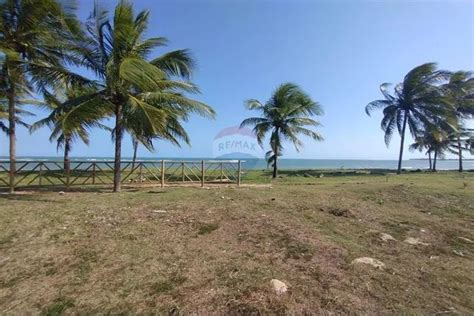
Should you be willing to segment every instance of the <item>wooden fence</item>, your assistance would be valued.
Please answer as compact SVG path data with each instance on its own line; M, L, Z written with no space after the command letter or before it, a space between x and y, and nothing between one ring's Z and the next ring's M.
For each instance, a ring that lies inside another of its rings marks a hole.
M242 172L241 167L241 160L191 160L187 161L173 160L139 160L135 161L121 161L122 172L121 183L133 185L148 184L155 184L163 187L167 184L188 183L200 184L202 186L207 183L223 183L240 185ZM113 185L113 170L114 162L110 160L97 160L71 161L69 171L65 171L62 161L52 160L17 160L14 181L14 188L29 187L42 187L46 186L63 187L94 185ZM10 162L6 160L0 160L0 188L9 188L9 178Z

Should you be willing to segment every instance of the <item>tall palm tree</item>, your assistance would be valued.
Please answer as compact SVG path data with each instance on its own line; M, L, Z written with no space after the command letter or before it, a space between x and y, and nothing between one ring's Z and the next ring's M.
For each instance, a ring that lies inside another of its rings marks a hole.
M444 129L452 128L455 120L451 112L443 101L440 91L437 84L449 77L449 72L437 70L436 63L427 63L416 67L409 72L404 78L403 82L396 85L392 95L388 90L390 83L384 83L379 87L385 99L372 101L365 108L366 113L370 116L371 112L377 109L383 109L383 118L380 126L385 133L385 142L388 146L392 137L394 130L397 129L401 137L397 174L401 173L406 127L408 126L411 134L415 139L417 135L420 135L423 128L429 128L437 124Z
M457 154L459 162L459 172L463 172L463 158L462 151L464 147L462 145L462 134L465 133L464 125L464 121L474 117L474 78L472 72L462 71L457 71L452 74L449 79L449 82L443 85L442 86L443 91L448 100L453 107L459 123L457 129Z
M79 76L71 77L68 71L64 68L63 62L66 58L64 47L71 34L77 30L79 25L73 13L74 8L63 1L47 0L3 0L0 4L0 51L3 55L0 61L0 86L8 101L8 105L10 169L10 192L14 192L14 177L16 169L16 125L19 113L17 109L18 103L18 95L32 94L36 90L41 90L60 79L83 79Z
M318 103L314 101L303 91L297 85L290 83L284 83L276 89L269 100L264 104L254 99L247 100L245 104L248 110L256 110L261 113L261 117L252 117L244 120L241 124L241 128L247 126L252 126L261 146L266 135L270 132L270 145L272 154L273 172L273 178L276 178L278 173L278 158L282 153L284 140L290 141L295 147L297 151L303 144L298 138L299 133L315 140L320 141L324 138L318 133L306 128L306 126L320 126L319 122L310 117L323 114L321 107Z
M175 142L184 135L187 141L187 135L180 122L186 119L191 112L207 117L213 117L215 113L208 105L186 97L184 93L199 93L198 88L189 81L175 80L179 77L187 79L193 67L193 61L187 50L177 50L150 60L148 56L154 48L165 45L167 40L162 37L142 39L148 24L149 12L144 10L135 16L131 4L126 1L120 1L114 11L113 22L109 20L108 13L96 6L91 18L86 25L86 37L76 49L77 56L81 58L82 64L94 72L99 80L99 90L66 103L65 105L84 108L102 107L115 118L114 135L115 148L114 163L114 192L120 191L121 175L121 147L124 131L132 131L136 135L140 135L149 140L159 137L165 137Z
M46 117L36 122L31 126L30 131L33 132L44 126L48 126L52 131L50 137L50 141L56 141L57 145L57 149L64 148L63 166L66 173L70 173L70 153L73 144L77 139L88 145L89 143L89 130L96 127L109 130L111 130L100 122L106 114L102 107L91 108L86 111L80 111L82 108L69 108L62 106L63 103L94 91L95 87L63 84L59 89L57 89L52 93L46 92L44 96L45 106L51 113Z

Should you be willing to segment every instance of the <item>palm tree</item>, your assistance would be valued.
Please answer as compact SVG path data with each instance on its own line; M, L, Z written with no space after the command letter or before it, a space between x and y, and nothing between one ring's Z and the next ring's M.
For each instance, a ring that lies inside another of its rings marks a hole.
M461 125L461 122L459 128L448 134L449 146L449 151L453 154L457 155L459 163L458 171L461 172L463 171L463 152L470 151L469 147L472 136L472 129L466 128Z
M324 140L320 134L304 127L307 126L320 126L319 122L311 118L311 116L324 114L321 107L318 103L314 101L296 85L291 83L286 83L279 86L274 92L269 100L264 104L254 99L247 100L245 104L248 110L256 110L261 113L261 117L253 117L246 119L241 123L240 127L251 126L256 134L259 144L262 145L265 136L270 132L271 160L273 164L273 178L276 178L278 173L278 157L282 155L283 147L283 141L286 140L294 144L297 151L303 144L298 138L299 133L318 141Z
M132 170L135 169L135 164L137 156L137 153L139 144L139 140L137 138L132 135L132 145L133 149L132 164Z
M44 126L48 126L52 131L50 137L50 141L56 140L57 144L57 149L64 148L64 154L63 162L65 174L69 174L70 170L70 160L69 156L73 144L77 139L88 145L89 143L89 130L95 127L110 130L109 128L103 125L100 121L106 114L101 107L91 108L86 111L80 111L81 108L68 108L61 105L68 101L93 92L96 88L88 86L78 86L63 84L60 89L56 89L53 94L45 91L44 99L46 108L51 111L48 116L36 122L31 126L30 131L33 132Z
M414 143L410 145L409 150L412 151L418 151L422 152L426 149L425 154L428 155L429 165L429 170L432 170L432 151L433 153L432 146L431 135L427 131L423 131L423 134L415 137L415 139Z
M366 113L370 116L371 112L377 109L383 109L383 118L380 126L385 133L385 143L388 145L396 128L400 134L401 138L397 172L399 174L401 173L404 143L407 124L413 138L421 134L422 128L429 128L437 124L444 129L452 128L454 121L450 111L443 101L440 91L440 89L435 85L449 76L449 72L437 70L435 63L426 63L411 70L404 78L403 82L396 85L393 94L389 93L388 88L390 84L384 83L379 87L385 99L372 101L365 108Z
M72 77L63 66L63 61L67 58L64 50L67 40L71 38L70 34L77 30L79 24L72 13L74 8L65 5L56 0L3 0L0 5L0 51L3 55L0 61L0 86L8 102L8 124L10 163L10 192L14 192L14 177L16 169L16 125L19 113L17 109L19 95L33 95L34 90L41 90L60 79L83 79L79 76Z
M274 154L272 150L270 150L265 153L265 159L267 163L267 168L271 167L274 168L275 160L276 155ZM283 155L280 152L279 156Z
M469 141L471 134L470 130L466 129L461 131L455 130L447 131L434 127L422 131L420 135L416 136L415 141L409 148L412 151L417 150L422 151L426 149L426 152L429 156L430 170L436 171L436 162L439 157L444 157L445 153L457 154L460 152L469 150ZM431 161L431 154L434 153L433 164Z
M453 152L450 147L453 140L450 136L454 134L449 135L444 130L437 130L435 129L431 131L431 135L430 139L431 143L431 149L434 153L432 171L435 172L437 171L436 166L438 157L444 157L447 151Z
M442 87L444 93L453 107L459 122L457 129L458 129L457 136L457 152L459 163L459 172L463 172L463 159L462 152L463 148L462 143L462 139L463 129L464 121L474 117L474 78L471 72L461 71L457 71L452 74L448 83L444 84Z
M99 79L100 90L65 103L69 106L85 108L103 107L108 114L115 117L114 136L115 147L114 164L114 192L120 191L121 175L121 145L124 132L128 131L149 141L162 137L176 142L184 135L187 142L187 134L179 122L186 119L191 112L207 117L213 117L215 112L205 104L186 97L184 93L195 93L200 92L195 85L187 81L174 80L178 77L188 79L194 64L187 50L176 50L149 61L148 57L153 48L166 45L166 39L160 37L156 38L143 39L143 35L147 27L149 15L148 11L142 11L135 17L131 3L121 0L115 9L112 23L108 18L107 12L96 6L91 18L86 25L87 36L76 49L76 55L81 57L82 64L95 73Z

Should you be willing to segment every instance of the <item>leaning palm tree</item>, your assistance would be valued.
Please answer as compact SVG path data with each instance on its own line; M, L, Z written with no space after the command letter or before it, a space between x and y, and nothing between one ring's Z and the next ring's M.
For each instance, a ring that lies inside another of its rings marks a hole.
M404 78L403 82L396 85L393 94L390 94L388 90L390 84L385 83L380 86L384 99L372 101L365 108L366 113L370 116L371 112L377 109L383 109L383 118L380 126L385 133L385 142L388 146L393 135L394 130L397 129L401 137L397 174L401 173L406 127L408 126L411 134L415 139L421 132L424 128L430 128L436 125L445 130L452 128L456 121L451 110L447 107L437 86L439 82L449 77L449 72L437 70L435 63L426 63L411 70Z
M320 126L319 122L310 117L323 114L321 107L318 103L314 101L296 85L291 83L286 83L279 86L274 92L271 98L264 104L254 99L246 100L246 107L250 110L256 110L261 113L261 117L253 117L246 119L241 123L240 127L252 126L261 146L266 135L270 132L270 144L271 152L268 156L273 166L273 178L276 178L278 173L278 157L282 155L283 147L283 141L286 140L294 144L297 151L303 144L298 138L299 134L308 136L314 140L320 141L324 139L320 134L309 129L305 126Z
M2 56L0 63L0 85L8 102L8 121L10 165L10 192L14 192L14 178L16 167L16 125L18 117L18 96L27 94L32 95L38 90L42 91L48 85L60 79L72 78L63 65L63 61L66 57L64 48L71 34L77 30L79 24L72 13L74 8L66 5L66 2L51 0L3 0L0 4L0 52ZM75 79L83 79L79 76L74 76Z
M267 163L267 168L271 167L274 168L274 166L276 155L274 154L272 150L265 152L265 159ZM279 156L283 155L280 152Z
M132 146L133 150L132 161L132 170L135 169L135 165L137 157L137 153L139 144L139 140L137 138L132 135Z
M156 140L152 137L148 138L144 135L136 135L133 129L127 129L127 131L130 135L131 137L133 154L132 155L132 171L133 169L134 171L136 162L138 149L140 145L144 146L146 149L150 151L150 152L154 150L154 147L153 140Z
M472 119L474 116L474 78L472 72L458 71L452 74L449 79L449 82L445 84L441 87L445 96L453 107L458 120L457 135L457 154L459 162L459 172L463 172L463 158L462 151L465 146L463 146L463 133L465 134L464 122L468 119Z
M191 112L207 117L214 117L214 111L205 104L188 98L184 93L195 93L200 92L195 85L187 81L176 80L177 77L188 77L193 67L193 62L187 50L174 51L153 59L148 58L153 49L166 44L166 39L160 37L144 39L143 36L148 24L149 12L144 10L135 16L131 3L121 0L116 7L112 22L108 17L108 13L96 6L86 26L87 35L76 49L76 55L81 58L82 64L94 72L98 76L100 88L97 92L82 96L65 104L65 106L79 107L84 109L101 107L115 118L114 135L115 148L114 163L114 192L120 191L121 177L121 146L124 132L131 131L136 135L140 135L149 140L159 137L166 137L172 141L177 140L176 136L187 135L180 124Z
M80 111L81 108L69 108L62 106L63 103L89 93L93 92L96 88L89 86L78 86L63 84L60 88L55 90L53 94L45 91L44 98L44 106L51 112L48 116L34 123L30 129L31 133L42 127L47 126L52 130L50 137L50 141L56 141L57 145L57 149L63 148L64 152L63 164L65 173L69 175L70 169L70 153L74 142L80 140L87 145L89 144L89 131L93 128L100 128L110 130L109 128L101 123L101 119L106 115L101 107L91 108L86 111Z

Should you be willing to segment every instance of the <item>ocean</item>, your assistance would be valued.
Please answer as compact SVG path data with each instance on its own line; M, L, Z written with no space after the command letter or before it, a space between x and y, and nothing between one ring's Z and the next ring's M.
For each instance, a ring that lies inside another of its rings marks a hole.
M294 170L299 169L390 169L394 170L397 168L398 160L369 160L347 159L287 159L283 158L279 160L279 169L290 169ZM257 170L266 169L267 165L265 159L252 159L244 158L242 164L242 168L249 170ZM421 159L403 160L402 167L407 170L428 169L428 160ZM437 170L458 170L458 161L454 159L450 160L437 160ZM196 161L203 160L217 160L214 158L195 158L158 157L154 158L142 158L136 159L145 161L158 160ZM114 160L112 157L76 157L70 159L73 161L95 161L97 162ZM27 160L44 161L48 160L61 161L63 158L55 156L56 157L19 157L18 160ZM474 160L463 160L463 165L465 170L474 170ZM122 160L129 160L130 158L126 157ZM8 157L1 157L2 161Z

